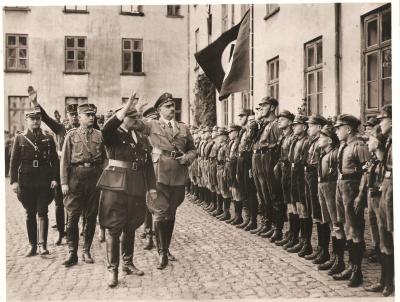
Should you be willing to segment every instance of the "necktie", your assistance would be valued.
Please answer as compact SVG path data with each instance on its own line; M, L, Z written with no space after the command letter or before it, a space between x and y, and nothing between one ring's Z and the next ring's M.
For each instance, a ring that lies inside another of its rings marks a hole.
M172 133L174 133L172 125L172 124L169 120L168 125Z
M344 150L347 145L345 142L342 146L342 147L339 152L338 159L338 165L339 171L342 175L342 170L343 152Z

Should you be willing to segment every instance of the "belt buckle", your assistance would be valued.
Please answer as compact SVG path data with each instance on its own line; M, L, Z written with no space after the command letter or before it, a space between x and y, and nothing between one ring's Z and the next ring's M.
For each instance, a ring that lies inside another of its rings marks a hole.
M135 161L134 163L133 161L131 169L135 171L138 169L138 165Z
M170 156L171 158L176 159L176 151L171 151Z
M84 163L83 166L87 168L90 167L91 167L91 163Z
M33 167L38 168L36 167L40 167L39 166L38 160L33 160Z

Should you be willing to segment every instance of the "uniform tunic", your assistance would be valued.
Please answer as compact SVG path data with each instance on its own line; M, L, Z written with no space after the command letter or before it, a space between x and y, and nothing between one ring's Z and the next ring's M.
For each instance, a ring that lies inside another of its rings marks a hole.
M308 209L309 207L312 211L312 217L317 220L322 220L320 204L318 198L318 162L321 150L318 146L319 135L310 138L310 142L307 156L306 165L304 169L305 177L305 194L307 206Z

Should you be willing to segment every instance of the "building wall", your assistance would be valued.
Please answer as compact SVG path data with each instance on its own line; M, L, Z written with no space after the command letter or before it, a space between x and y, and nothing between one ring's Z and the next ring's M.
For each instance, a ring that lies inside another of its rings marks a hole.
M182 121L188 121L188 29L188 21L187 6L181 6L181 14L183 18L167 18L167 6L159 6L143 6L144 17L120 15L120 6L88 6L89 14L65 14L62 6L44 7L31 7L29 12L4 11L4 36L8 33L28 34L29 56L29 73L5 73L4 81L5 117L5 128L8 129L8 96L27 96L27 87L31 85L37 88L39 100L50 114L56 109L64 113L65 96L88 97L89 102L94 103L98 108L99 114L120 106L122 97L128 97L134 89L152 105L164 91L171 92L176 98L182 98ZM65 36L87 36L87 63L89 75L76 75L64 74ZM122 38L143 38L143 66L144 76L122 76Z

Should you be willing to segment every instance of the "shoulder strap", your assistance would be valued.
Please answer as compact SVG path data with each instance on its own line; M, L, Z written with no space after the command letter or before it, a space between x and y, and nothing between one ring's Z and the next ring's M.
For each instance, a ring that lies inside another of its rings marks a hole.
M31 144L35 151L37 151L40 149L24 134L20 134Z

